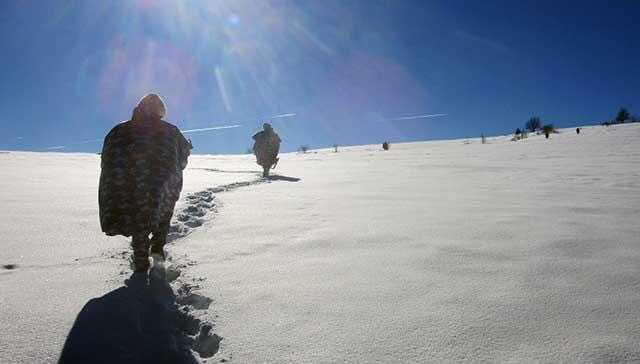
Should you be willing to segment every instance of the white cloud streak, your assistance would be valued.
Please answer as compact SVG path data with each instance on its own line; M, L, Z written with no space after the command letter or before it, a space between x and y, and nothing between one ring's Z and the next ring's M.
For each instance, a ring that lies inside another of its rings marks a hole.
M267 119L270 119L283 118L290 117L294 117L298 114L294 113L284 113L286 114L281 114L272 116Z
M235 124L231 125L224 125L199 128L185 130L181 130L181 132L186 134L202 132L209 131L229 129L242 127L242 124ZM93 143L101 142L104 140L101 138L94 139L90 139L64 145L60 145L44 148L44 150L58 150L67 148L67 146L86 144ZM298 115L295 113L284 113L262 118L257 118L250 120L268 120L273 119L294 117ZM240 121L234 121L237 122L242 122Z
M70 143L66 145L61 145L44 148L46 150L56 150L63 149L67 148L67 146L79 145L92 143L99 142L103 141L103 139L88 139L90 140L86 140L78 142Z
M430 118L443 117L449 115L445 113L441 113L439 114L429 114L413 115L394 118L388 119L386 120L397 121L406 120L423 119Z
M205 128L201 128L185 130L181 130L182 133L193 133L206 131L217 130L228 129L241 127L243 125L237 124L236 125L220 126L209 127Z
M99 142L103 141L103 139L102 138L98 138L96 139L91 139L82 141L74 144L85 144Z

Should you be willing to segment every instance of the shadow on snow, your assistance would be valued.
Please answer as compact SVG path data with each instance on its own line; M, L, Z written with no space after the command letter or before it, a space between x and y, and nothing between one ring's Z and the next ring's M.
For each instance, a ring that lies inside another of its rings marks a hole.
M177 289L178 296L167 281L165 271L154 267L149 274L134 274L126 281L125 285L86 303L78 315L68 336L59 359L59 364L80 363L149 363L160 364L165 363L186 364L199 363L194 351L204 358L210 357L218 352L221 337L211 332L212 326L192 316L189 312L194 309L207 309L212 300L189 291L190 287L183 285ZM208 189L188 195L186 207L178 214L178 223L184 220L189 227L201 226L202 221L194 220L206 214L206 210L215 209L214 194L269 181L300 182L300 178L276 175L254 181L240 182ZM168 240L174 240L187 234L186 228L175 225Z
M201 325L200 321L189 314L189 310L178 305L176 295L163 277L153 273L149 276L135 273L125 282L125 286L116 289L101 297L92 299L86 304L78 315L68 336L59 359L59 363L167 363L190 364L200 363L191 349L199 353L201 357L212 357L218 350L221 337L210 333L211 325Z

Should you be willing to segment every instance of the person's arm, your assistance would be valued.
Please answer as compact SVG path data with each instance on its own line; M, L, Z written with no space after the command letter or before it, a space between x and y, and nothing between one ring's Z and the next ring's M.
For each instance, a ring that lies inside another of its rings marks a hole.
M178 149L179 165L182 171L186 168L188 162L188 158L193 148L191 141L185 138L178 128L175 128L177 134L178 144Z
M110 153L112 146L112 139L116 133L119 128L119 124L113 128L111 130L105 137L103 143L103 145L100 156L101 158L101 168L104 168L104 165L106 161L107 160L105 159L110 157Z

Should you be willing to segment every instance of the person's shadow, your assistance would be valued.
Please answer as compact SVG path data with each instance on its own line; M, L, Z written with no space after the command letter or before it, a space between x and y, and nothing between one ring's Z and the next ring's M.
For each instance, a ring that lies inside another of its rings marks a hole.
M150 277L145 274L134 274L126 281L124 286L112 291L101 297L92 299L86 304L78 315L66 341L59 359L60 364L77 363L164 363L194 364L199 362L190 349L198 344L198 339L188 336L197 334L200 329L200 321L178 307L175 294L165 279ZM218 349L219 339L213 349L212 356Z
M301 180L300 178L284 176L283 175L279 175L273 174L275 175L270 175L266 177L266 180L275 181L298 182Z

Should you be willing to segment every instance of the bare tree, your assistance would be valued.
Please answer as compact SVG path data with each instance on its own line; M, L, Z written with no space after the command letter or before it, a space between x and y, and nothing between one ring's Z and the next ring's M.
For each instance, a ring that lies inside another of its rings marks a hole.
M541 128L541 121L539 117L535 116L526 121L525 128L531 132L532 133Z

